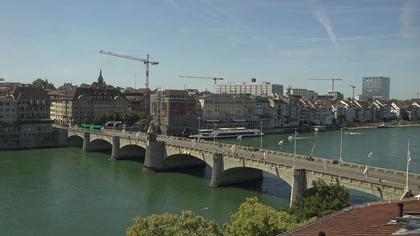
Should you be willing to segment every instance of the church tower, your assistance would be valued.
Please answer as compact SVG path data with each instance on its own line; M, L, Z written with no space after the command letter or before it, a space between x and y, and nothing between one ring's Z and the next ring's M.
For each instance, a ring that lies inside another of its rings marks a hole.
M97 87L99 89L104 89L105 87L104 79L103 79L102 75L102 71L100 68L100 73L98 78Z

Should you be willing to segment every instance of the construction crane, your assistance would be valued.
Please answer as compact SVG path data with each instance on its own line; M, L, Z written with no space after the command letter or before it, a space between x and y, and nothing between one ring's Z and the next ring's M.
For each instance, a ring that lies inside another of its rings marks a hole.
M198 76L194 76L180 75L179 78L185 78L200 79L209 79L214 81L214 92L216 92L217 79L218 80L222 80L225 78L216 77L212 77Z
M113 56L123 58L131 60L139 61L143 62L146 66L146 81L145 85L148 90L149 86L149 66L152 65L157 65L160 63L156 61L151 61L148 53L146 59L144 59L132 56L124 55L105 51L101 50L97 53Z
M319 78L321 79L306 79L309 80L327 80L332 81L332 88L331 92L334 92L334 90L335 86L334 88L335 81L341 81L344 79L334 79L336 78L329 79L325 79Z
M355 92L354 94L356 86L351 84L349 85L352 89L352 97L353 101L355 97Z

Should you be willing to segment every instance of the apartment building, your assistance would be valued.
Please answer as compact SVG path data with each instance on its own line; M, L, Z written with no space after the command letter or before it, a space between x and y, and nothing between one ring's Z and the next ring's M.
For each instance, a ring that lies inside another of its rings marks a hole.
M169 135L186 135L197 131L198 127L196 98L184 90L170 90L160 89L153 92L150 97L150 113L153 119L153 124L159 128L161 133Z

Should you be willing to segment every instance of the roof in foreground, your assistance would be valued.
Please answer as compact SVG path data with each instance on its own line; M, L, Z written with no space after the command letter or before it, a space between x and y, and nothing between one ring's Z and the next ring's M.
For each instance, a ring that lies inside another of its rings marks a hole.
M386 202L370 203L360 206L354 206L322 218L314 222L295 229L282 234L280 235L307 236L318 235L321 231L325 233L326 236L333 235L362 235L366 236L375 235L406 235L404 234L394 234L399 230L403 228L403 225L394 223L390 223L390 221L400 216L400 210L399 203L403 203L403 210L405 214L416 212L420 212L420 202L418 198L416 199L410 199L402 201ZM408 234L411 235L420 235L420 234Z

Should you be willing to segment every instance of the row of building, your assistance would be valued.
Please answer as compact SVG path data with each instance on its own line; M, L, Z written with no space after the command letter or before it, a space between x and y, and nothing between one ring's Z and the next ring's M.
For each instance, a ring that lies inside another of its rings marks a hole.
M130 112L140 112L151 116L155 125L160 128L162 133L171 134L194 133L200 128L227 127L240 127L272 129L292 127L318 125L325 126L336 126L401 119L410 120L419 120L419 113L420 109L418 101L394 101L374 100L360 101L352 99L345 99L337 92L322 96L311 90L290 88L284 91L282 85L276 85L265 82L258 83L254 80L250 83L232 84L228 86L218 85L215 93L205 92L201 93L196 90L157 90L135 89L122 91L105 85L101 70L98 79L89 86L78 87L66 84L55 90L50 86L43 88L25 87L19 86L0 97L0 124L15 123L23 124L29 119L33 123L54 123L64 126L95 122L98 115L111 112L122 114L126 114ZM29 130L38 129L36 125L29 129L24 127L17 128ZM50 84L45 81L45 85Z
M51 134L52 130L50 116L50 100L46 91L40 88L20 87L15 87L9 94L0 96L0 149L9 148L17 148L41 146L48 146L51 142Z
M359 101L352 99L321 99L315 100L300 96L292 95L284 95L272 97L235 94L204 94L200 93L192 94L182 90L159 90L151 94L151 105L150 112L157 126L165 133L176 133L196 130L200 128L213 128L214 124L220 127L236 127L241 126L251 128L258 128L262 125L264 129L273 129L289 127L318 125L323 126L338 126L396 120L420 120L420 101L381 101L377 100Z

